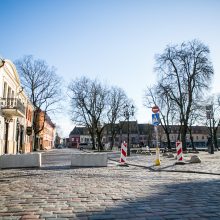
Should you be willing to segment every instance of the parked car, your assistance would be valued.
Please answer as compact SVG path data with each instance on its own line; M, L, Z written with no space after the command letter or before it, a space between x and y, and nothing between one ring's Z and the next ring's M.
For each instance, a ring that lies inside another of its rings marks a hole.
M62 143L61 145L60 143L57 147L58 149L62 149L63 147Z
M78 148L81 150L86 149L92 149L92 144L88 143L80 143Z

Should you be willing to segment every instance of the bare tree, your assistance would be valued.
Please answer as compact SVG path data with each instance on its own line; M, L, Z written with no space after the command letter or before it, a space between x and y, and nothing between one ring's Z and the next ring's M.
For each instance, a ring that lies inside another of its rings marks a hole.
M186 136L190 114L192 108L193 100L198 99L202 96L203 92L209 89L210 82L212 77L214 73L213 68L208 56L210 51L209 52L209 48L202 43L196 40L195 40L175 46L169 46L165 49L164 53L156 57L156 67L155 69L158 74L159 78L158 83L160 88L164 93L168 95L170 101L173 101L179 110L180 115L181 135L181 139L183 143L183 148L186 149Z
M205 120L204 113L203 115L204 109L204 107L202 103L202 99L201 101L197 100L196 102L192 104L192 106L189 118L188 126L188 130L189 132L191 145L193 150L196 150L194 143L193 134L193 125L195 125L195 124Z
M220 122L220 95L218 94L212 94L206 101L206 106L208 102L209 104L207 105L211 107L211 111L209 112L205 112L207 113L206 117L207 119L206 124L209 129L209 133L211 138L212 138L212 142L214 145L214 147L218 149L218 142L217 135L218 129ZM214 149L213 150L214 152Z
M160 119L161 125L166 135L168 149L171 149L170 133L171 129L171 125L173 124L174 118L176 115L175 107L174 104L169 98L168 94L167 94L157 86L153 86L153 87L150 88L149 86L145 92L145 101L144 105L149 108L154 107L152 106L156 105L159 107L160 111Z
M38 135L44 128L44 123L46 119L48 112L58 110L58 104L61 100L62 96L61 90L62 86L62 82L61 78L57 75L54 67L49 67L45 61L39 59L35 60L30 54L29 56L25 56L21 59L15 61L16 66L20 76L22 86L24 87L27 94L33 104L35 108L33 123L33 128L35 136L34 147L35 149L39 148L37 139ZM39 124L38 121L39 113L43 110L44 116L43 123Z
M105 126L106 117L107 101L108 90L106 86L104 86L97 80L92 80L86 77L82 77L71 82L68 87L70 92L72 115L72 120L76 123L87 127L92 139L93 149L95 149L96 141L96 137L98 144L98 150L103 150L102 140L103 130Z
M116 126L116 122L117 122L124 117L124 106L129 102L127 97L125 93L121 88L115 87L111 87L109 91L108 98L108 109L107 113L108 119L108 125L110 130L111 136L111 149L113 148L115 140L115 138L118 132L118 126Z

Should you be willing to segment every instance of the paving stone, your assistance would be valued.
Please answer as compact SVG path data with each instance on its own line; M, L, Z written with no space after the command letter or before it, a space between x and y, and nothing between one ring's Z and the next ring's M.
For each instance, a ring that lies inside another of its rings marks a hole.
M164 158L161 162L162 166L154 168L160 170L160 172L152 172L146 169L131 166L121 168L114 166L102 168L66 169L35 169L27 170L23 169L11 170L0 170L0 179L9 179L8 183L0 182L0 218L8 219L11 215L14 219L30 217L44 219L80 219L84 220L93 219L166 219L177 219L183 217L186 219L220 219L220 213L219 211L220 203L219 199L220 195L220 175L210 175L193 173L186 173L191 169L194 171L209 171L218 173L220 169L220 152L214 155L215 158L207 154L200 154L202 164L192 164L179 167L173 166L174 159ZM138 157L129 156L128 161L143 165L149 164L153 163L145 161L151 158L153 162L155 157L142 155ZM182 173L180 169L187 172Z

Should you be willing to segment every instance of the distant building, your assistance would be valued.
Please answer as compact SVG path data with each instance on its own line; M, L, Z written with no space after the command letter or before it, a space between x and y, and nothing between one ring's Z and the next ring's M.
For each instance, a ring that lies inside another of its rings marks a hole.
M130 121L128 127L128 122L120 122L115 125L115 128L117 132L114 142L114 146L119 147L123 141L127 141L129 135L129 142L131 147L146 146L152 147L156 146L156 138L154 130L154 126L150 124L138 124L137 121ZM207 126L192 126L192 138L188 132L186 138L187 146L191 148L191 139L193 139L194 146L204 148L206 147L207 139L209 132ZM88 131L87 127L76 127L70 132L69 138L68 147L77 147L77 144L82 143L91 143L91 138ZM170 125L170 135L169 135L172 147L175 148L175 144L179 137L180 125ZM158 139L160 147L167 147L167 138L165 133L161 126L158 126ZM106 125L106 126L103 132L103 136L102 143L108 145L112 140L112 138L110 129L110 125Z
M38 143L38 146L40 146L40 149L50 149L54 148L54 146L56 127L55 125L47 114L46 115L44 111L39 110L37 113L37 117L36 121L38 130L40 130L40 132L38 133L36 138Z
M69 136L68 147L76 148L79 147L79 144L90 144L92 143L91 139L91 135L90 137L89 132L87 128L85 127L78 127L76 126L71 132Z

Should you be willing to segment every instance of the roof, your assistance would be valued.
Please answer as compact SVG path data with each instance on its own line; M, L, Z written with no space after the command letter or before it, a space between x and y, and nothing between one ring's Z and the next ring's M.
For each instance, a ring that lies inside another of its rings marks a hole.
M88 135L89 133L87 128L85 127L79 127L75 126L74 128L70 133L70 135Z
M137 121L129 121L129 133L131 134L138 133L138 126ZM128 121L120 121L119 125L122 131L122 133L127 133L128 131Z
M153 130L154 129L152 124L138 124L138 128L139 132L140 135L144 135L148 133L149 133L150 129L152 132Z

